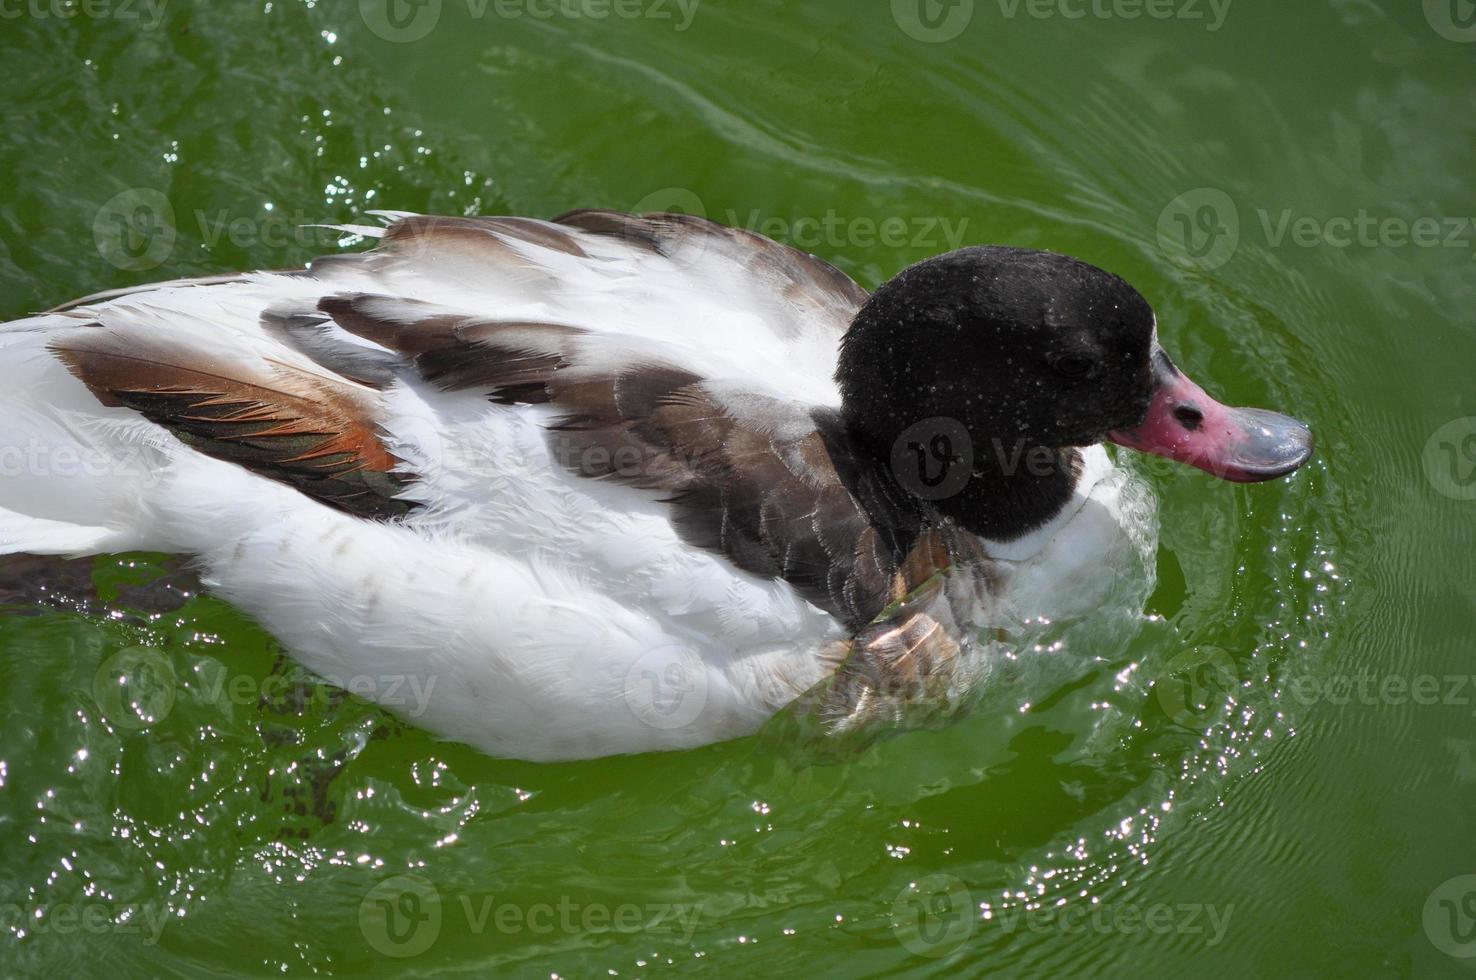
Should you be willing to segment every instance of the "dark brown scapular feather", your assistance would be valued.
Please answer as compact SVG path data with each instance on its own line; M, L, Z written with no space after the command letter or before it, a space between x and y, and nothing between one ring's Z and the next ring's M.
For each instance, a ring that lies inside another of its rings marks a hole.
M671 507L673 524L686 543L724 555L738 568L762 578L784 580L806 599L856 630L871 622L901 596L899 578L916 525L916 517L904 511L886 514L869 510L860 502L869 492L843 479L816 424L794 425L798 408L773 402L770 417L739 417L713 398L700 382L666 370L604 379L602 398L593 397L594 382L581 382L582 410L552 427L548 437L555 457L581 476L614 480L659 492ZM549 401L562 408L567 404L556 378ZM641 395L620 397L620 390L638 390ZM862 467L860 481L874 478Z
M585 332L577 328L559 324L520 321L498 321L448 313L428 304L369 294L344 294L322 298L318 308L346 330L406 356L425 379L446 391L477 389L499 404L538 404L549 400L547 384L565 362L563 352L571 339ZM407 322L406 313L423 312L425 318Z
M397 355L387 351L379 351L342 339L328 317L316 312L308 313L268 310L260 318L263 329L282 342L335 374L362 385L382 390L394 382L404 369L404 362Z

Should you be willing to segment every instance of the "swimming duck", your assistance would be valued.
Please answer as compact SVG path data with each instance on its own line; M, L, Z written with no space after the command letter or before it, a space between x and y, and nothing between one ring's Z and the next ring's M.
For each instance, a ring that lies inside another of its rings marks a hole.
M1295 471L1313 452L1309 429L1286 415L1221 406L1177 369L1159 342L1151 305L1123 279L1066 255L1004 247L970 247L912 265L870 295L831 264L758 235L689 216L584 210L546 220L375 212L384 225L345 229L378 241L373 250L324 257L299 270L169 282L92 296L0 328L0 442L13 456L0 483L0 552L75 555L141 550L191 555L209 588L260 621L307 667L443 736L503 757L556 760L684 748L745 735L796 703L841 731L926 699L959 704L989 676L983 649L1030 622L1083 613L1104 570L1144 543L1142 485L1110 460L1103 441L1181 461L1234 482L1266 481Z

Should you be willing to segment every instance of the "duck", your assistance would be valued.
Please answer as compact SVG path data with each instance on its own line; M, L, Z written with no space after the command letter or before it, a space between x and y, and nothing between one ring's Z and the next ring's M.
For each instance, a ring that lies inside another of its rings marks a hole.
M378 224L343 225L346 249L296 269L170 281L98 293L0 326L0 451L12 457L0 487L0 554L81 556L146 551L188 556L211 591L255 619L304 666L437 736L501 757L547 762L685 749L751 735L780 713L802 712L833 733L895 723L919 702L953 711L990 680L993 651L1035 623L1090 614L1114 568L1153 545L1152 493L1104 445L1173 459L1237 484L1288 476L1314 453L1309 427L1279 412L1223 406L1181 372L1160 343L1153 307L1123 278L1056 252L978 244L918 262L869 293L831 263L758 234L689 215L582 210L547 219L371 212Z

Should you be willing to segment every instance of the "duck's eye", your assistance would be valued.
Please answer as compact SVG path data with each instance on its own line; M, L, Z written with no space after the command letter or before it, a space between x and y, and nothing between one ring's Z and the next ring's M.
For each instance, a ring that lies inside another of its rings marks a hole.
M1087 375L1093 367L1093 362L1089 357L1079 354L1064 354L1050 358L1049 362L1054 369L1067 377L1078 378Z

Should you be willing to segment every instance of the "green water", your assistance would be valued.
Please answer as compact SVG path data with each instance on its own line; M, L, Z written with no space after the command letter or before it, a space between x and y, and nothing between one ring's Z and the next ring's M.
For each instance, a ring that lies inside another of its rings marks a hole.
M1320 438L1318 459L1290 481L1243 489L1167 465L1142 467L1162 501L1155 617L1123 641L1071 644L1090 669L1064 688L822 763L763 737L682 754L552 766L497 761L442 743L296 671L271 639L218 600L196 596L173 609L159 557L104 558L49 591L20 573L0 630L0 975L642 975L714 970L733 975L1462 975L1475 961L1476 870L1475 630L1476 412L1475 45L1469 0L1258 3L982 0L950 6L879 0L652 0L575 3L235 3L19 0L1 5L0 316L11 318L97 289L178 276L295 265L334 247L335 235L298 224L352 220L366 207L547 216L575 206L685 207L799 242L872 286L909 263L961 243L997 242L1067 251L1125 275L1157 306L1163 339L1190 373L1233 403L1271 405L1308 419ZM151 656L153 723L120 707L109 670Z

